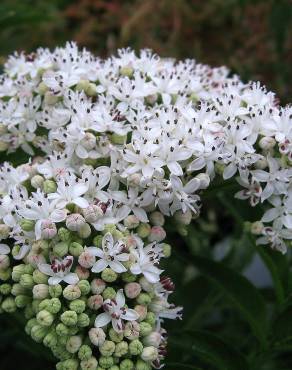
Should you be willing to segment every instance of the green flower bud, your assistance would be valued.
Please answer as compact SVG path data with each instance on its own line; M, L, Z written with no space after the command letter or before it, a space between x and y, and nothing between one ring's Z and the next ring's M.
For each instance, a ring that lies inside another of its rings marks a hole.
M140 334L141 336L145 336L149 335L152 331L153 330L151 325L147 322L146 323L145 321L140 323Z
M35 224L35 222L31 220L24 219L20 221L20 226L22 230L28 232L34 230Z
M90 80L81 79L77 84L75 88L77 90L75 91L80 91L84 90L85 91L88 87L90 82L88 81Z
M0 293L4 295L7 295L11 293L12 287L10 284L4 283L6 284L2 284L0 287Z
M102 245L102 241L103 237L102 235L98 235L94 237L93 241L93 245L97 247L101 247Z
M93 83L89 83L89 84L85 92L87 96L92 97L98 96L97 95L97 88L95 84Z
M102 294L104 300L109 299L114 299L116 296L116 292L113 287L109 287L105 288L105 289Z
M63 290L63 294L64 298L71 301L77 299L81 296L81 291L78 285L69 285Z
M35 267L31 266L33 265L27 264L26 264L24 268L24 273L27 274L32 275L34 270L35 270Z
M87 239L91 234L91 228L89 224L87 223L84 224L80 227L78 231L78 235L83 239Z
M131 342L130 341L129 347L129 351L131 355L136 356L141 354L143 350L143 344L137 339L136 339Z
M71 237L71 232L65 228L63 227L61 227L58 231L58 235L61 240L61 241L66 242L70 242L72 235Z
M152 312L148 312L146 316L145 321L146 322L153 327L156 321L156 317L154 313Z
M10 265L10 259L8 255L0 255L0 270L6 270Z
M93 310L97 310L102 306L103 302L103 297L100 295L94 295L90 297L89 297L87 301L87 304L89 308Z
M74 311L78 314L79 314L85 311L86 305L84 301L80 299L73 300L75 301L70 302L69 306L70 310Z
M152 346L149 346L144 348L141 355L141 359L147 362L151 362L157 359L158 357L158 349Z
M168 244L164 243L162 244L163 254L165 258L169 258L171 256L172 250L171 246Z
M92 355L92 351L90 347L91 346L86 345L82 345L79 350L78 352L78 356L80 360L88 360Z
M63 257L68 254L69 248L68 243L64 242L60 242L56 244L55 244L53 248L53 250L54 254L58 257Z
M34 299L32 302L32 309L35 314L38 312L39 312L40 309L39 306L42 301L37 299Z
M38 323L42 326L51 326L54 320L54 316L48 311L44 310L42 310L37 314L37 318L36 316Z
M91 290L90 283L86 280L80 280L77 285L79 287L82 294L82 295L86 295L89 294L90 290Z
M48 251L50 247L48 240L46 240L42 239L42 240L35 241L32 245L32 251L36 253L37 254L43 253L44 251Z
M150 364L143 361L144 360L138 359L138 361L137 361L135 369L138 370L151 370L152 368Z
M103 231L102 230L102 234L104 234L104 235L109 232L109 233L113 234L113 233L116 229L116 225L114 224L106 224Z
M57 298L53 298L51 299L46 299L41 302L39 306L39 309L42 310L46 310L50 312L51 314L55 314L59 312L61 308L61 303L59 299Z
M78 315L78 318L77 323L78 327L82 327L81 328L89 326L90 322L90 319L88 315L84 313L82 313Z
M61 337L65 337L69 335L69 328L65 325L63 323L59 323L56 327L56 331L57 335Z
M101 276L104 281L109 283L114 282L117 278L118 277L117 273L110 268L105 268L102 272Z
M120 68L120 74L123 76L129 77L129 78L133 76L134 70L131 66L132 65L127 65L129 66L124 66Z
M15 298L15 303L18 308L23 308L31 302L31 297L24 295L20 295L16 297Z
M48 276L41 272L37 269L33 272L33 279L36 284L47 284L48 282Z
M35 316L35 313L32 308L32 304L30 304L26 306L24 311L24 315L27 320L28 320Z
M32 276L28 274L23 274L20 278L20 282L19 280L20 285L24 287L24 288L31 289L34 285L34 281Z
M38 284L33 287L33 297L37 299L44 299L48 297L49 295L49 289L48 285L44 284Z
M67 310L69 311L65 311L61 316L61 321L67 326L73 326L77 324L77 318L78 320L77 313L75 311Z
M72 242L69 247L69 251L70 255L74 256L75 257L79 257L82 253L84 250L83 246L80 244L76 242Z
M82 360L80 364L82 370L96 370L98 363L95 357L94 358L93 356L88 359Z
M108 333L110 338L113 342L118 343L122 341L123 339L123 333L121 332L122 333L118 333L112 328L110 328Z
M49 286L49 293L52 298L57 298L61 296L62 294L62 286L59 284L53 286Z
M40 95L44 95L49 89L43 81L41 81L38 86L37 90Z
M104 342L106 337L105 332L100 328L96 328L94 327L90 329L88 333L89 338L92 344L96 346L101 346Z
M31 336L33 340L39 343L41 343L46 335L47 335L48 331L48 329L44 326L38 325L36 325L32 327L31 332Z
M60 341L59 341L57 346L52 347L51 349L55 357L56 357L62 361L64 361L63 364L68 360L69 361L72 356L66 349L64 344L60 344ZM71 370L71 369L69 366L68 370L70 369ZM70 366L72 366L71 365L69 362Z
M12 295L17 296L19 295L23 295L27 293L27 289L23 287L20 284L16 283L18 284L13 284L11 292Z
M163 214L162 213L158 211L155 211L151 213L149 217L151 224L155 226L163 226L165 222L165 218Z
M133 370L134 368L134 364L131 360L127 359L123 360L120 364L120 370Z
M149 294L147 293L140 293L136 300L137 300L137 303L141 305L147 305L151 303L151 298Z
M108 369L111 370L120 370L119 366L115 365L113 366L112 366Z
M106 286L105 282L101 279L93 279L91 283L91 290L93 294L101 294L104 290Z
M56 346L58 343L58 339L57 335L54 331L50 331L45 337L44 336L43 343L45 346L50 348Z
M78 352L82 344L82 340L80 336L78 336L74 335L76 336L72 336L67 340L66 344L66 348L69 353L74 353Z
M32 177L30 182L32 187L36 188L34 189L41 188L43 187L44 180L45 181L43 176L40 175L36 175Z
M61 363L62 368L61 366L60 370L77 370L79 366L79 364L77 360L75 359L67 359L65 360Z
M139 237L145 239L143 238L147 238L150 235L151 231L151 226L149 224L145 223L142 223L138 226L137 231Z
M132 272L127 271L127 272L122 273L122 280L127 283L135 282L137 278L136 276L131 273Z
M1 305L1 309L2 308L4 312L11 313L15 312L17 308L14 298L10 297L8 297L4 299Z
M116 344L114 356L119 357L125 356L128 352L128 343L126 341L122 341L122 342Z
M111 341L106 340L99 348L100 353L104 356L107 357L111 356L114 353L115 349L115 343Z
M11 277L12 272L11 268L9 268L5 270L0 270L0 280L5 281L9 280Z
M10 227L9 226L4 224L0 224L0 239L5 239L9 238L10 231Z
M34 319L30 319L27 323L25 327L25 330L26 334L30 335L31 333L32 328L36 325L38 325L38 323L36 319L37 318L32 318Z
M114 361L113 357L107 357L101 356L99 359L99 363L101 367L107 369L114 365Z
M55 181L51 180L45 180L43 183L43 191L48 194L48 193L52 193L56 192L57 188L57 185Z

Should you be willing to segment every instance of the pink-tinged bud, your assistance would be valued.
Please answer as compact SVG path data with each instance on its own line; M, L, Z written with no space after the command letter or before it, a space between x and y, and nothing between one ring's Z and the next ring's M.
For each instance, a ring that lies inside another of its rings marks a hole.
M147 312L147 306L143 305L136 305L134 308L134 309L138 314L139 316L138 321L142 321L146 318L148 310Z
M80 280L86 280L88 279L90 275L90 271L83 267L78 265L75 270L75 272L78 276Z
M259 145L261 149L265 150L269 150L273 148L276 144L276 140L272 137L264 137L259 141Z
M35 268L37 268L39 264L47 263L46 262L46 258L41 254L29 253L27 257L26 256L26 261Z
M136 174L138 173L134 174L133 174L129 176L128 181L129 184L134 184L132 185L138 186L140 185L141 179L142 178L141 174Z
M86 223L84 217L81 215L77 213L73 213L75 214L70 214L66 219L66 225L69 230L74 231L79 231L84 224Z
M96 222L99 218L103 216L103 212L102 208L97 205L89 205L88 207L82 210L83 214L84 217L87 222L92 223Z
M139 224L140 222L138 218L134 215L130 215L125 218L127 219L124 219L124 224L128 229L132 229L136 228Z
M93 279L91 283L91 290L93 294L101 294L104 290L106 286L106 283L101 279Z
M96 346L101 346L105 341L106 336L103 330L104 329L98 328L91 328L88 333L91 343L95 345Z
M42 222L41 229L41 235L43 239L51 239L56 236L57 232L56 224L49 220L45 220Z
M150 221L152 225L157 226L163 226L165 222L165 218L163 214L161 213L162 212L156 211L150 214Z
M190 224L192 219L192 215L191 211L187 210L186 212L178 211L174 214L174 219L180 224L184 225L188 225Z
M96 145L96 137L91 133L87 132L84 137L80 142L83 147L87 150L92 150Z
M86 268L91 268L94 264L96 260L94 256L89 251L85 250L86 251L82 252L78 259L79 264L83 267Z
M0 255L0 270L4 270L8 268L10 265L10 261L8 256L6 255Z
M126 285L124 289L125 290L125 294L128 298L133 299L137 297L141 292L141 287L139 283L133 282L126 284Z
M129 235L125 237L125 243L128 249L135 248L137 244L137 242L135 238L131 235Z
M98 310L103 304L103 297L100 295L94 295L90 297L89 297L87 301L88 306L93 310Z
M151 232L148 238L150 242L154 242L155 241L159 242L165 239L166 237L166 233L164 229L160 226L154 226L151 228Z

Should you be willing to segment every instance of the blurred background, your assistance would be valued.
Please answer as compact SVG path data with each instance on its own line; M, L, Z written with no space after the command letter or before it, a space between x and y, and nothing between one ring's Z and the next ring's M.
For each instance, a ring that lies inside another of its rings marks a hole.
M104 57L114 53L117 48L129 46L135 49L150 48L162 56L182 58L194 58L200 62L215 66L226 65L245 80L259 80L277 93L283 105L291 101L292 83L292 0L97 0L0 0L0 64L4 63L7 56L15 50L31 51L40 46L53 48L70 39ZM248 206L225 199L219 184L207 195L202 219L190 226L187 236L182 232L173 232L174 228L170 226L170 242L178 247L166 267L168 274L174 278L177 286L175 301L186 306L184 322L171 324L170 354L166 369L237 370L247 370L242 353L250 359L254 354L256 338L249 328L257 325L247 316L247 324L226 300L226 294L212 284L208 275L217 276L229 286L233 299L239 290L245 295L238 300L255 300L251 311L260 316L262 302L253 291L235 276L206 262L210 260L219 261L246 276L261 293L268 305L274 304L277 298L290 297L292 290L288 259L269 251L264 257L265 261L273 260L275 265L272 270L279 272L278 284L282 284L281 295L272 289L268 271L261 262L261 252L255 250L243 225L243 219L256 220L258 215L250 212ZM24 333L20 332L21 318L0 316L0 370L10 370L18 368L34 370L54 368L54 363L46 350L32 342ZM288 370L292 368L291 343L289 349L260 362L254 369L275 370ZM280 320L281 328L275 327L274 332L279 336L288 321L286 316ZM198 272L197 265L204 266L208 278ZM227 184L230 190L235 191L236 184ZM203 261L196 259L197 254L204 257ZM236 343L236 351L228 345ZM291 338L292 334L291 328L286 334ZM228 285L234 279L238 284ZM215 218L216 213L220 215L220 219Z

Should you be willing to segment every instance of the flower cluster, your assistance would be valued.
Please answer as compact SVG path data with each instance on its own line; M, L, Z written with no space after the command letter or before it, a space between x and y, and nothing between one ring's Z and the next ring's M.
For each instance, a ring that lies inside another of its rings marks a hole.
M159 269L160 258L170 255L170 247L162 241L167 237L164 228L165 216L174 216L179 225L187 225L200 214L201 196L215 180L235 178L242 189L235 196L249 201L252 206L262 203L266 209L261 220L252 225L252 231L259 236L258 244L270 244L272 248L285 252L288 240L292 238L292 107L279 107L275 96L257 83L244 84L237 76L230 76L226 68L213 68L189 60L178 62L171 59L162 59L148 50L142 50L139 56L129 49L120 50L117 55L103 61L85 50L79 50L74 43L67 43L65 47L53 50L39 49L33 54L14 54L8 58L0 83L0 150L8 153L25 151L32 159L18 166L5 162L0 169L0 276L1 310L8 312L24 307L28 322L26 330L36 341L43 341L60 360L57 370L82 369L140 370L160 367L165 354L166 334L161 325L164 319L180 317L180 310L167 302L174 285Z

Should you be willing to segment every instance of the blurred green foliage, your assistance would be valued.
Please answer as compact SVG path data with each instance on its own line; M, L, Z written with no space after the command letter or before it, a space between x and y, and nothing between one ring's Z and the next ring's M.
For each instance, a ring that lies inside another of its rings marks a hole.
M168 224L169 241L174 247L173 257L164 266L167 274L173 278L177 286L174 301L185 306L184 321L167 324L170 332L167 370L292 370L292 288L291 257L263 248L256 248L243 220L257 220L257 211L238 201L231 200L227 195L236 191L237 185L230 182L213 185L204 196L203 216L189 227L187 235L174 224ZM117 47L130 46L136 49L150 47L161 55L195 59L215 66L225 64L245 79L260 80L277 93L284 103L291 101L292 59L292 2L288 0L129 0L122 1L113 0L0 0L0 55L2 64L7 55L15 50L30 51L40 46L54 47L68 40L74 40L101 55L110 55ZM43 347L35 344L19 329L22 325L20 317L0 317L0 370L9 370L18 368L34 370L54 368L51 357ZM261 269L270 277L271 285L258 286L248 280L243 273L255 256L262 261Z

